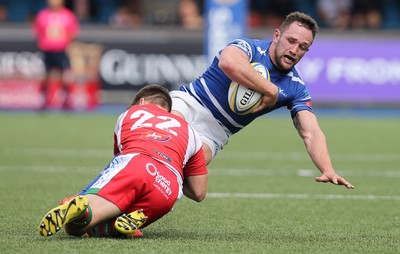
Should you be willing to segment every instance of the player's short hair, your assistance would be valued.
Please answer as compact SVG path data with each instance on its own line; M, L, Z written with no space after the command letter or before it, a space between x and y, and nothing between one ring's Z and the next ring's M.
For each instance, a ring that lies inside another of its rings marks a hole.
M291 24L295 22L298 22L311 31L314 39L317 33L318 33L319 27L317 23L313 18L306 14L301 12L293 12L289 14L288 14L285 19L282 23L279 29L279 30L283 31Z
M133 106L134 105L138 105L141 98L145 99L150 103L158 105L164 108L169 112L171 111L172 105L172 98L170 97L168 89L157 84L150 84L152 85L147 85L138 91L135 96L133 100L129 106L129 108Z

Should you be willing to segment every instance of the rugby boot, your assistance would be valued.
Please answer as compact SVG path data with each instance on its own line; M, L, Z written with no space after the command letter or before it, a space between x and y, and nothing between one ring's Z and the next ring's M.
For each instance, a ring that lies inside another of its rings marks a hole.
M127 237L142 237L145 235L140 231L142 230L138 230L132 234L128 234Z
M143 212L143 209L140 209L128 214L124 214L118 217L115 222L114 227L118 232L124 235L128 235L131 236L136 233L141 226L146 222L147 218Z
M47 213L41 221L38 228L39 233L44 237L52 236L56 233L66 224L72 221L78 217L86 211L86 209L89 205L88 199L84 196L77 196L67 202L52 209Z

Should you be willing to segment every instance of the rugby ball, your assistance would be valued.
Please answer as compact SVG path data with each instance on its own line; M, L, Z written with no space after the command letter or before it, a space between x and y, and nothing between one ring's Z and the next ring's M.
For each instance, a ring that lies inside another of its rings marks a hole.
M262 100L262 94L256 91L238 83L232 81L229 88L228 95L228 102L231 110L237 114L241 115L245 115L250 113L259 106ZM250 63L256 71L260 73L263 77L269 80L270 76L268 70L261 64L257 62Z

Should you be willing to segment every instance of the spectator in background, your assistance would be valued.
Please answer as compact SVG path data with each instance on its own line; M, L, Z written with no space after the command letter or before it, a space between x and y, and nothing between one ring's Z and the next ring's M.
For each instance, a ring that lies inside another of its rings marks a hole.
M293 0L269 0L265 12L265 25L269 27L278 27L285 19L287 14L296 10L296 8L295 4Z
M350 24L351 16L351 11L353 0L338 0L334 1L330 0L316 0L316 8L318 16L323 26L329 28L341 29L345 29L349 28Z
M195 29L202 28L203 26L203 18L200 11L199 7L195 1L196 0L181 0L178 7L179 7L179 19L181 24L183 28L190 29Z
M353 28L368 29L379 29L382 25L382 1L370 0L354 0L352 11L352 18L351 23Z
M69 59L66 53L66 49L77 36L80 28L79 23L75 15L68 9L64 5L64 0L47 0L47 7L39 12L36 17L33 28L34 30L34 34L37 40L38 47L43 53L45 68L46 71L44 79L42 83L42 91L44 98L43 108L48 107L50 98L48 96L49 81L56 80L60 82L65 90L66 84L64 75L70 67ZM65 91L64 100L64 106L66 106L67 98L67 94Z
M141 15L142 9L141 2L136 0L134 1L125 1L116 11L110 18L109 22L111 27L118 28L123 28L136 27L142 24L143 20Z
M249 27L255 28L260 27L266 26L271 27L276 27L280 25L283 21L288 13L293 12L296 8L295 2L292 0L270 0L266 1L264 0L250 0L249 5L249 10L248 23Z
M7 9L5 5L0 3L0 22L2 23L6 21L7 19Z
M249 0L249 11L247 21L249 27L251 28L255 28L263 26L264 21L263 17L264 15L263 10L265 10L266 6L266 2L261 0Z

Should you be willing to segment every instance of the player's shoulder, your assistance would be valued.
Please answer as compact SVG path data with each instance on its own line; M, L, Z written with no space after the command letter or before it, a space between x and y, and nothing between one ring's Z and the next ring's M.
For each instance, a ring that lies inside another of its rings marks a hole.
M240 45L247 45L255 47L259 46L260 47L269 47L270 41L267 40L255 39L250 38L246 37L241 37L243 38L238 38L234 40L233 40L231 44Z
M290 81L291 82L297 84L301 86L305 86L305 84L303 80L301 78L299 74L295 68L294 67L287 73L286 77L287 75L287 77Z
M292 70L287 73L284 80L284 84L280 85L280 92L282 95L286 95L285 94L289 97L299 98L303 101L309 100L311 98L305 83L301 78L297 71L293 68L292 69Z
M271 42L269 41L257 39L245 38L240 38L235 40L229 45L233 45L243 50L248 56L250 60L255 61L264 62L258 58L262 58L266 56Z
M202 145L202 140L200 135L199 132L197 132L195 128L194 128L189 124L187 124L188 136L188 145L189 145L194 149L195 153L201 149Z
M275 69L275 73L274 70L270 71L271 79L272 82L282 89L283 89L288 93L293 94L291 93L296 94L300 91L306 90L307 89L305 83L301 78L299 74L294 67L292 69L284 73Z

